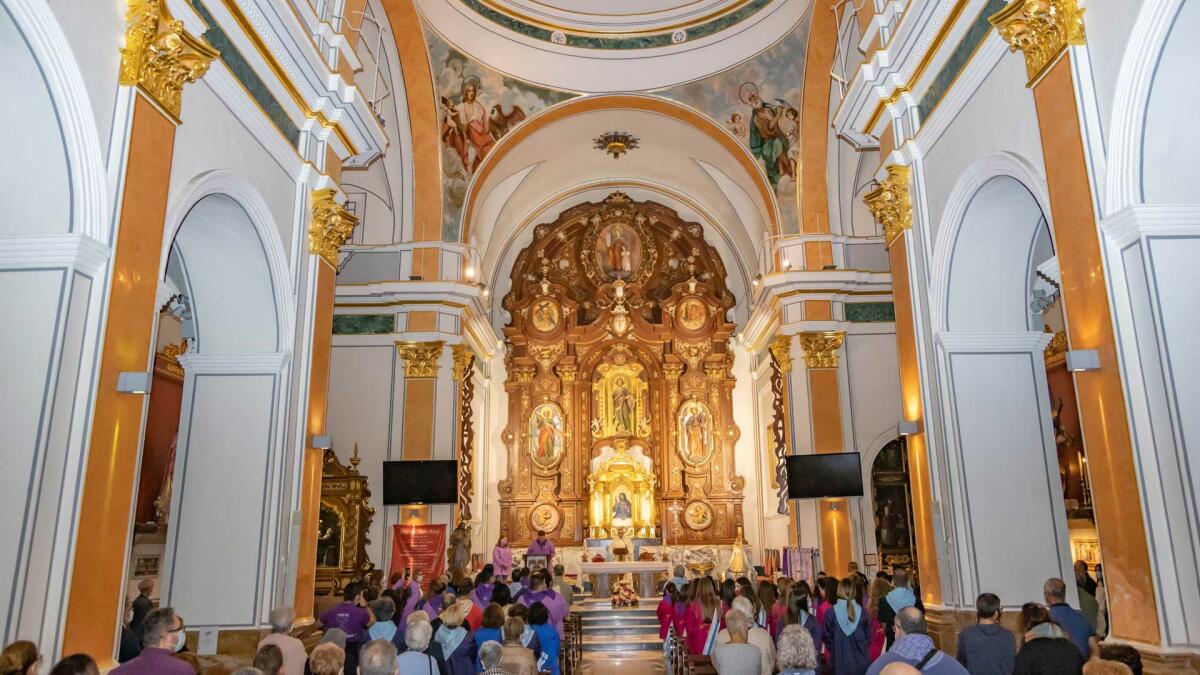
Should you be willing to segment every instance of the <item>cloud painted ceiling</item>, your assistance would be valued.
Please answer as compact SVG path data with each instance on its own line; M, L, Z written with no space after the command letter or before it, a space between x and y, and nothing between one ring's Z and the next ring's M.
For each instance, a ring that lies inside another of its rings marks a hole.
M799 232L797 191L799 158L799 119L809 21L807 12L781 39L745 61L703 79L650 92L699 110L729 131L752 153L770 182L778 200L784 232ZM425 33L439 111L443 175L443 239L451 241L459 240L463 205L471 176L499 140L530 117L559 102L578 96L576 92L533 85L502 73L467 56L426 25ZM595 129L597 135L610 129ZM571 0L557 0L564 5Z

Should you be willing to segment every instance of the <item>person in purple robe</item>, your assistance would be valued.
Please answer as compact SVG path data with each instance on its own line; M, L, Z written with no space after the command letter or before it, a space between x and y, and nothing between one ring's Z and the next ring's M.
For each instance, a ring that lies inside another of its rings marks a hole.
M540 602L546 607L550 614L550 621L554 626L560 637L564 635L563 626L563 620L570 611L562 595L549 588L550 578L549 572L545 570L539 570L531 574L531 585L529 591L521 595L519 602L529 608L534 604Z
M480 573L476 576L475 581L474 588L470 595L472 602L482 610L486 608L492 601L492 597L495 589L493 567L491 564L487 564Z
M553 543L548 540L544 531L539 530L535 539L530 545L527 550L527 556L534 555L542 555L546 556L546 562L548 566L553 561L555 550Z
M440 579L432 581L424 597L416 603L413 610L424 610L429 616L430 621L436 619L443 608L443 595L447 590L447 584Z

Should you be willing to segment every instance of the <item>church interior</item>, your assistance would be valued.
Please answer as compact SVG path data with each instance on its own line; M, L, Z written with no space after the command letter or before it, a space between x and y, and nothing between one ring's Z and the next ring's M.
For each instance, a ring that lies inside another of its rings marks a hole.
M66 655L90 654L101 672L167 672L122 666L125 636L150 608L173 608L196 671L223 675L249 665L271 631L295 635L313 655L331 610L360 587L401 589L412 603L446 576L453 590L530 566L572 589L558 674L731 672L673 662L654 613L668 581L750 577L753 583L910 577L933 645L954 656L985 592L995 594L1021 649L1025 604L1043 602L1047 579L1066 579L1064 602L1089 616L1097 661L1111 647L1135 647L1147 673L1200 673L1200 386L1200 203L1190 171L1200 140L1182 122L1200 103L1190 30L1200 31L1200 1L1139 0L0 0L0 49L9 56L4 218L0 226L0 359L5 551L0 561L3 644L32 643L41 661L10 672L45 673ZM291 626L275 627L279 607L291 609Z

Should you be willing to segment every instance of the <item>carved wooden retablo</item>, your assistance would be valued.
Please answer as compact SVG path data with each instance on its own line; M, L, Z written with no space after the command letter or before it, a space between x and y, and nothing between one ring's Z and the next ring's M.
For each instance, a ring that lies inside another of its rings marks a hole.
M653 202L636 202L617 191L601 202L578 205L563 212L555 222L537 226L532 243L519 255L514 266L512 290L502 301L512 320L506 328L509 418L503 437L508 450L507 476L500 484L503 532L517 543L529 541L537 529L550 529L559 545L579 545L585 537L610 537L618 528L638 537L661 537L670 520L665 507L673 501L688 505L697 515L672 526L668 539L678 544L731 543L741 520L743 479L734 472L734 447L739 433L732 416L729 340L734 328L727 316L735 301L725 285L726 269L699 224L682 220L673 210Z
M358 451L356 444L349 468L341 465L334 450L326 449L324 457L318 531L315 591L317 596L339 594L348 583L364 580L380 574L366 552L370 541L367 535L375 510L368 502L371 494L366 477L357 471Z

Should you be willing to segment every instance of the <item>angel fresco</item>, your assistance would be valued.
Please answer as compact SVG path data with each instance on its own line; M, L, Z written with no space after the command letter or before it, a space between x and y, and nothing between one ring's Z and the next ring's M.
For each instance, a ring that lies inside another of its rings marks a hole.
M495 104L489 110L479 99L481 84L479 76L469 75L462 79L459 102L455 103L445 96L440 99L443 112L441 135L442 141L456 152L467 175L473 174L495 143L510 129L525 119L525 112L515 104L509 113L504 113L501 105Z
M748 130L750 151L761 163L773 188L777 188L781 176L795 177L795 164L790 152L798 131L798 110L784 99L777 99L773 102L765 102L760 97L757 85L752 82L744 82L739 89L740 100L750 106Z

